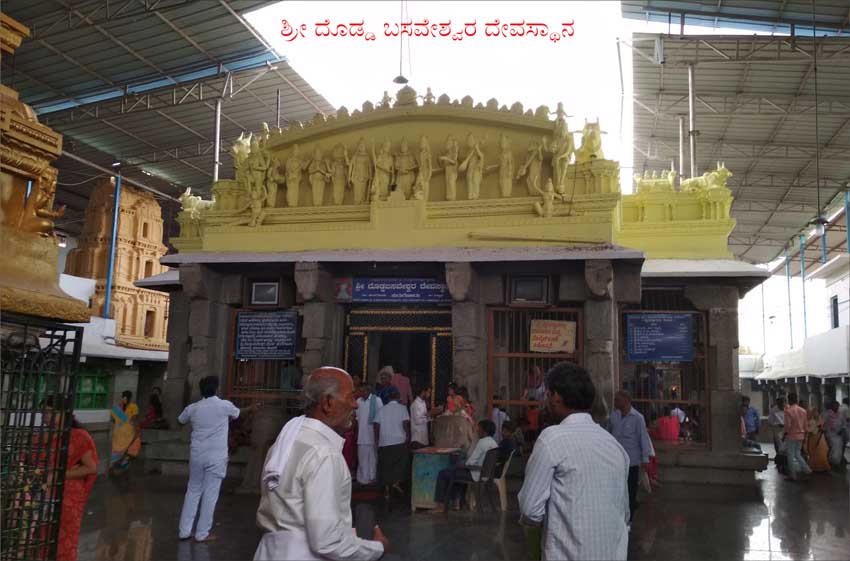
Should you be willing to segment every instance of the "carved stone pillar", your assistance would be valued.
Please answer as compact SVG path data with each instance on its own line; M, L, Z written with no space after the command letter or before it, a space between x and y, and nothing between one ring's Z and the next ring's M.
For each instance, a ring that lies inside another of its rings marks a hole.
M585 264L585 281L591 296L584 304L584 365L592 377L597 390L597 398L592 411L595 421L602 422L607 418L607 413L613 402L613 396L617 388L615 353L616 306L613 295L613 266L609 260L587 260Z
M702 285L686 287L684 296L699 310L707 312L709 337L708 348L709 388L711 403L711 451L736 452L741 449L739 411L740 399L738 373L738 289L733 286L715 286Z
M446 282L453 300L452 309L452 332L454 340L453 367L453 379L458 385L466 386L469 391L471 400L477 411L483 412L487 402L486 353L486 339L484 325L484 306L479 301L479 277L470 263L446 263Z
M305 350L301 358L302 375L306 376L315 369L324 365L339 364L339 359L333 351L335 347L333 339L334 323L338 317L333 299L332 276L316 262L298 262L295 267L295 281L299 299L305 303L302 308L303 318L303 327L302 336L305 340Z

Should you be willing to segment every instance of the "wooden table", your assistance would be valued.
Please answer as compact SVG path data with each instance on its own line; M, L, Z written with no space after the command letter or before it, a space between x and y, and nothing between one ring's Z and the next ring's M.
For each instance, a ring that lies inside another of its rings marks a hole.
M458 448L442 448L428 447L415 450L413 454L412 471L411 508L414 512L418 509L436 509L435 494L438 473L442 470L456 464L460 464L462 459L462 450Z

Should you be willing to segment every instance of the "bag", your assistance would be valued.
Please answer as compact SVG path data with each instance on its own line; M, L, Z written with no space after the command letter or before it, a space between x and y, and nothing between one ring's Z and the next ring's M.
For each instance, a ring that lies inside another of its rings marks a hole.
M639 489L643 491L648 494L652 493L651 485L647 471L641 468L639 478Z

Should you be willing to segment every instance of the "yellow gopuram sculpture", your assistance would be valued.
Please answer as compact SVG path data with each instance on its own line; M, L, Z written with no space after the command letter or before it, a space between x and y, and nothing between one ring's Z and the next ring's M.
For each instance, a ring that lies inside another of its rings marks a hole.
M163 243L163 224L161 207L152 194L122 185L115 253L115 265L112 290L111 312L116 324L116 339L120 345L151 350L167 350L166 331L169 296L162 292L136 287L133 283L137 280L161 273L167 269L158 262L167 250ZM66 262L66 273L97 280L92 306L97 315L102 315L105 297L114 200L115 179L110 176L99 179L90 196L83 228L76 247L69 252ZM183 195L194 198L194 212L203 214L203 206L211 203L185 193Z
M477 106L468 95L460 101L429 92L422 99L407 85L398 92L394 101L386 93L376 107L370 100L351 113L343 106L334 115L265 134L261 143L242 136L235 147L236 180L220 180L211 188L217 202L199 214L196 201L187 201L177 220L187 225L173 244L182 252L271 252L356 249L409 249L435 247L500 247L591 244L617 244L643 249L649 257L667 257L664 239L674 223L678 256L727 258L726 240L735 222L728 217L731 194L715 186L690 193L674 191L675 176L658 177L634 195L620 195L619 163L604 158L600 122L586 122L582 131L569 132L562 103L554 113L545 106L523 112L521 103L500 107L495 98ZM282 162L279 173L252 174L250 162ZM263 197L255 191L284 190L282 197ZM710 181L725 184L719 169ZM572 137L581 134L578 149Z
M0 240L3 250L3 257L0 261L0 309L5 312L15 312L61 320L82 322L89 320L90 312L86 305L64 293L59 287L58 256L58 241L53 232L54 220L62 216L65 208L53 209L58 171L49 164L62 154L62 136L40 123L31 108L19 100L17 92L5 86L0 85L0 209ZM5 14L0 14L0 45L3 56L11 55L29 33L29 29Z

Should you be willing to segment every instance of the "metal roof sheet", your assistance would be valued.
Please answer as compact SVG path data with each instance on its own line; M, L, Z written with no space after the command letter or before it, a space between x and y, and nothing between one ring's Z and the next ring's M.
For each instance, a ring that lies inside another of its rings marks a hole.
M316 113L332 114L335 109L265 43L240 15L268 3L256 0L168 0L115 3L104 0L33 2L26 0L6 0L2 10L31 28L31 35L12 57L3 57L2 83L18 90L23 101L34 107L41 121L64 135L64 150L107 168L116 159L122 162L122 174L175 197L186 187L207 196L212 183L215 98L222 98L220 177L227 178L231 168L229 146L244 131L259 131L263 122L276 125L278 89L281 97L281 124L312 119ZM56 162L60 172L56 201L70 208L56 226L74 235L80 229L88 195L99 173L65 156ZM177 209L165 203L163 213L169 219Z
M739 0L725 2L713 0L621 0L622 16L634 19L668 22L673 26L679 26L683 18L686 25L696 25L716 27L734 27L762 32L789 33L793 24L799 32L811 29L813 16L817 29L837 34L848 34L848 19L850 15L850 8L845 0L819 0L815 3L810 0Z
M818 38L817 111L819 134L816 144L813 47L811 39L762 36L674 36L636 33L628 44L632 49L634 105L634 173L666 168L679 160L679 116L684 116L687 128L688 100L687 64L695 64L697 169L699 174L714 168L717 161L723 161L733 174L728 183L736 198L731 213L738 223L730 238L730 248L739 257L754 263L768 262L850 182L850 37ZM820 150L820 204L818 208L816 149ZM832 251L842 250L838 239L828 247ZM686 176L688 153L686 137Z

